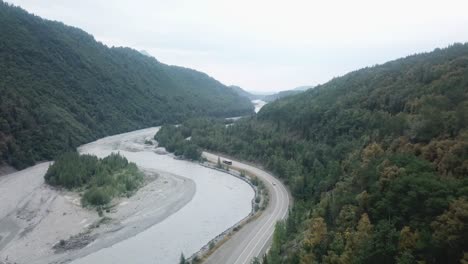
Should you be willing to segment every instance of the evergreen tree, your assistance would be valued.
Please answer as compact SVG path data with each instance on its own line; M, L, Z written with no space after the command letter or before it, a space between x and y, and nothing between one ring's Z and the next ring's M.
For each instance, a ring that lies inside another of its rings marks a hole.
M187 264L187 262L183 253L181 253L179 264Z

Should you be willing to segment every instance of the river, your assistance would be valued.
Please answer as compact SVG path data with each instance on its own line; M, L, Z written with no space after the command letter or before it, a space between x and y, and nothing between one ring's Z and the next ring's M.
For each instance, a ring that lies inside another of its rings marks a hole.
M112 221L91 232L98 235L96 239L85 247L56 254L51 247L61 240L84 231L93 223L100 219L95 211L82 208L79 204L80 196L76 193L51 187L44 183L44 175L50 163L42 163L24 170L5 175L0 178L0 261L5 260L18 263L64 263L71 260L73 264L92 263L163 263L177 263L181 253L188 257L206 245L209 241L247 216L251 213L254 190L245 182L226 173L206 168L196 163L175 159L171 154L164 154L145 142L152 139L160 127L155 127L107 137L79 147L79 152L104 157L113 152L118 152L152 175L157 172L158 178L151 181L130 198L121 198L113 211L105 213Z
M213 238L246 217L251 211L251 202L254 196L254 191L247 183L228 174L206 168L195 163L176 159L171 155L156 154L153 146L145 144L145 140L150 140L160 128L156 127L131 132L104 138L80 147L78 152L93 154L100 157L106 156L113 152L119 152L129 160L136 163L140 168L164 171L192 180L196 186L196 191L192 199L182 208L158 223L132 237L73 261L74 264L91 263L109 264L148 263L177 263L182 252L187 257L196 252ZM94 243L99 243L99 237Z
M263 107L268 103L264 101L259 99L258 99L250 101L254 104L255 110L254 108L255 113L258 113L261 109Z

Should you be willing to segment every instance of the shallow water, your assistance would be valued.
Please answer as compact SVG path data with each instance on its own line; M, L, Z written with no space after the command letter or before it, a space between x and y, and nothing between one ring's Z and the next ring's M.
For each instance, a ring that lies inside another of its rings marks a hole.
M252 100L252 102L254 105L255 109L255 113L258 113L262 107L266 105L268 103L264 101L259 99L255 99L257 100Z
M144 140L152 138L159 128L149 128L119 135L108 137L83 146L78 149L82 153L88 153L103 157L113 152L119 152L140 167L165 171L194 180L196 187L196 192L194 197L187 205L158 224L128 239L72 262L76 264L93 263L111 263L115 264L124 263L177 263L182 252L187 257L196 252L213 238L247 216L251 210L251 201L254 196L254 190L245 182L227 174L206 168L194 163L175 159L169 155L160 155L153 152L154 148L144 144Z

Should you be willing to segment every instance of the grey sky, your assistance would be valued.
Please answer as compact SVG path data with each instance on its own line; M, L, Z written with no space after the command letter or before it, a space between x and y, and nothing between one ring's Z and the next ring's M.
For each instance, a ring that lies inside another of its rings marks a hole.
M94 35L96 39L110 46L128 46L139 50L144 49L163 62L197 69L205 72L226 84L236 84L248 90L263 91L275 91L293 88L297 86L322 83L353 70L411 54L427 51L454 43L468 41L468 0L435 1L431 0L403 0L381 1L376 0L342 1L332 0L312 1L237 0L233 1L213 0L115 0L111 1L97 0L6 0L38 15L81 28Z

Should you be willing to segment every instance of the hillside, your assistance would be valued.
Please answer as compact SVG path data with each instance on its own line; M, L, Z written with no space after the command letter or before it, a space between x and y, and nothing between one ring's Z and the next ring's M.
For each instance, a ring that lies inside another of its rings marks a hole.
M92 36L81 30L58 22L49 21L30 14L23 10L0 1L0 43L0 163L5 162L21 169L38 161L52 159L56 154L103 136L166 123L176 123L195 116L239 116L253 112L253 107L249 100L239 96L230 89L206 74L193 70L175 66L169 66L129 48L110 48L95 40Z
M286 90L275 93L270 95L266 95L262 97L262 101L263 100L267 102L272 102L278 99L289 96L299 94L310 89L314 88L316 86L301 86L290 90Z
M316 86L312 85L308 85L304 86L300 86L293 89L293 90L300 91L305 91L311 89L312 89Z
M271 94L257 94L249 92L245 90L238 86L231 85L230 88L236 92L240 96L249 98L251 100L255 100L257 99L262 100L267 102L271 102L284 97L292 95L298 94L307 90L310 89L314 88L316 86L301 86L290 90L286 90Z
M299 94L303 92L302 90L284 90L286 91L281 91L277 93L265 96L261 99L267 102L272 102L278 99L289 96Z
M447 48L408 57L353 72L295 96L290 96L266 105L254 118L243 119L228 128L220 121L205 119L192 120L179 127L184 136L191 136L191 142L203 148L226 153L243 159L260 163L275 173L288 184L295 199L294 205L286 222L278 224L271 249L267 258L269 263L466 263L468 243L468 127L468 44L456 44Z
M250 98L248 99L253 100L261 98L262 96L254 94L251 93L245 90L238 86L233 85L229 86L229 87L239 95L245 97Z

